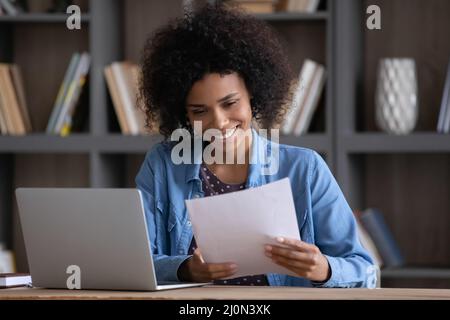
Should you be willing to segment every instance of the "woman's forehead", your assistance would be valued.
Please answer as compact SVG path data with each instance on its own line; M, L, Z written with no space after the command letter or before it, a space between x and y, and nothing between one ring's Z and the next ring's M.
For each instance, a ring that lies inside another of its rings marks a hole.
M220 99L230 94L235 92L240 93L246 92L245 84L242 78L236 73L226 74L222 75L218 73L209 73L199 80L194 83L188 95L188 100L207 97L212 100L216 99Z

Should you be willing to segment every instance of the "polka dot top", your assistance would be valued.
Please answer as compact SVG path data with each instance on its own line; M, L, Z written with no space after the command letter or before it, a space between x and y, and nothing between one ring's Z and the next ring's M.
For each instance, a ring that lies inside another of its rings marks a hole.
M203 190L205 197L215 195L231 192L237 191L245 189L245 183L239 184L227 184L222 182L213 172L209 170L205 164L202 164L200 170L200 178L202 182ZM265 286L269 285L267 279L265 275L252 275L248 276L224 280L215 280L213 283L217 285L236 285L259 286ZM191 243L189 249L188 254L192 255L197 246L194 236Z

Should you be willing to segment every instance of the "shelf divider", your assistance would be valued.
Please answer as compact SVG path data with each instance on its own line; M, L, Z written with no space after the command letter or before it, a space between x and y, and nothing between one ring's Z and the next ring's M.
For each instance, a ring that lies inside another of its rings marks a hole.
M91 63L90 80L90 132L94 135L102 135L107 133L108 129L107 117L108 109L108 99L109 93L105 83L103 71L106 65L121 59L122 55L122 42L120 38L122 23L121 24L120 13L121 9L119 1L115 0L96 0L90 2L90 8L92 16L96 18L91 21L89 38L90 42Z
M381 132L369 132L367 133L360 133L350 134L343 140L343 148L348 154L355 153L440 153L450 153L450 135L437 133L438 132L422 132L412 133L408 135L392 135Z
M4 15L0 16L0 23L65 23L69 15L62 13L23 13L25 14L11 15ZM81 12L81 23L89 23L91 19L90 14L85 12Z
M381 270L381 279L385 278L389 278L389 279L393 278L398 279L398 278L421 279L450 279L450 268L424 268L406 267L401 268L389 268Z
M267 21L279 22L284 21L300 21L298 22L305 21L326 21L329 17L328 11L319 11L311 13L293 12L279 12L263 14L255 14L254 16L260 19Z

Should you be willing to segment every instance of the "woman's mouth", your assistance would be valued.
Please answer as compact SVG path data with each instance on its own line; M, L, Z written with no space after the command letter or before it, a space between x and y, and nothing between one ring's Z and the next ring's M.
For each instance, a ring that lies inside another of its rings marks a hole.
M222 132L222 135L216 137L221 140L226 140L232 137L236 132L239 127L239 125L238 125L233 128L229 129L226 129L225 133Z

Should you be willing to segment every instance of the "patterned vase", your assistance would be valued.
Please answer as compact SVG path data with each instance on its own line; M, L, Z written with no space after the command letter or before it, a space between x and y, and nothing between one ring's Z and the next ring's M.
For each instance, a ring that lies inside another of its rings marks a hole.
M417 96L418 88L415 60L407 58L387 58L380 60L378 67L378 75L375 102L376 112L376 120L378 127L382 130L391 134L408 134L413 130L416 124L418 115L418 100Z

